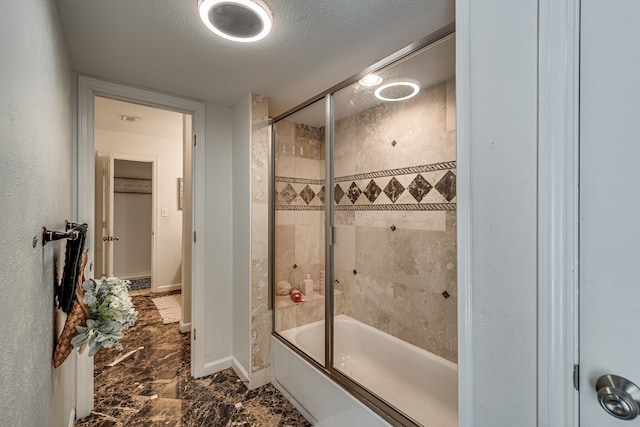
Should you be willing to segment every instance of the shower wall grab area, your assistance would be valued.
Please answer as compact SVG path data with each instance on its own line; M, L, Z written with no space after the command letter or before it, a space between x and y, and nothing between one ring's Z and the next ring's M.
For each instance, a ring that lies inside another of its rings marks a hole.
M274 337L321 372L341 385L392 425L420 425L457 426L457 310L455 37L453 23L304 104L272 121L272 214L271 281Z

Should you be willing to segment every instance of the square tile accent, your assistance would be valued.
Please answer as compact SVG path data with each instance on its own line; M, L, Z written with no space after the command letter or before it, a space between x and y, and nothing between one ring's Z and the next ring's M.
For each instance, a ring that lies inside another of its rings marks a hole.
M320 190L317 194L317 196L320 200L323 206L325 203L325 186L323 185Z
M414 179L409 186L408 191L414 198L417 202L421 202L422 200L429 192L433 188L429 182L419 173Z
M399 181L394 177L389 181L389 182L385 188L384 192L394 204L397 199L398 199L405 189Z
M287 184L283 190L280 193L281 196L287 204L291 204L297 197L298 195L297 193L291 184Z
M334 193L335 203L338 204L339 204L345 194L345 193L340 184L336 184Z
M310 187L309 185L306 185L302 191L300 192L300 196L305 202L308 205L315 197L316 196L314 192Z
M364 193L368 200L372 203L375 201L382 191L380 187L376 184L376 182L372 179L366 187L364 191Z
M351 200L352 204L355 204L356 200L359 198L362 193L362 192L355 182L352 182L351 186L349 188L347 193L347 197Z
M452 171L448 171L440 180L435 186L436 190L443 195L443 196L449 203L456 195L456 175L451 172Z

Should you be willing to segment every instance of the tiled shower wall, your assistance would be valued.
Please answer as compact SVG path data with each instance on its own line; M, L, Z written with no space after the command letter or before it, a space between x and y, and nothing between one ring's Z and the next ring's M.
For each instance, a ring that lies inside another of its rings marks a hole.
M337 310L413 344L453 361L457 359L456 217L456 169L455 88L453 80L420 91L420 95L408 101L384 104L337 121L335 131L335 222L338 229L338 243L335 249L336 289L342 292ZM323 258L324 203L324 136L321 129L292 123L279 122L276 180L276 279L290 277L300 281L308 271L315 280ZM307 319L298 317L282 323L282 327L304 324Z
M339 231L335 253L335 276L345 296L344 311L348 315L415 345L453 361L457 360L456 212L455 175L456 146L455 113L455 82L449 81L424 90L416 97L403 102L389 102L337 122L335 133L335 181L346 194L337 203L335 221Z

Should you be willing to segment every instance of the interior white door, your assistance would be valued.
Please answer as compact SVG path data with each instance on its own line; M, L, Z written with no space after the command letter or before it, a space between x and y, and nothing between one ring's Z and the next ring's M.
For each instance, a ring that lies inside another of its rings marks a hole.
M114 232L115 228L114 223L114 187L115 165L116 158L113 153L110 153L108 161L108 169L106 178L108 187L106 197L106 205L104 222L106 225L106 233L103 238L106 244L105 247L105 267L106 276L110 277L114 277L113 263L114 265L114 242L117 237Z
M639 217L640 205L637 188L637 170L640 157L640 142L638 132L640 89L640 56L638 48L640 33L637 21L640 16L640 2L636 0L581 0L580 117L580 413L581 427L610 427L640 425L640 417L630 423L607 413L599 403L596 386L600 377L607 374L623 377L640 386L640 341L638 337L640 314L640 280L638 274L640 231ZM625 412L635 396L626 389L627 394L602 389L609 410L620 415Z
M95 220L94 237L95 235L94 260L95 267L94 272L94 277L97 278L107 275L108 264L107 253L109 241L105 239L109 234L107 220L108 215L109 191L109 178L108 174L109 168L109 156L98 152L96 153L95 172L95 210L94 214Z

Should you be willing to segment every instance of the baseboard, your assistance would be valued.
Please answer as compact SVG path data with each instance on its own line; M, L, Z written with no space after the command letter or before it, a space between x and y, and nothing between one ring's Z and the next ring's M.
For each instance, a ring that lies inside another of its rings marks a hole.
M126 280L130 280L146 278L150 278L151 276L151 272L138 272L136 273L132 273L124 275L119 276L120 279Z
M154 291L152 285L152 292L156 293L167 292L177 290L181 290L182 286L182 284L175 284L171 285L163 285L156 287Z
M72 408L70 412L68 424L68 427L74 427L75 423L75 415L76 413L75 408Z
M184 323L181 321L180 320L179 327L181 333L186 333L191 331L191 324L190 322L186 323Z
M232 367L232 357L228 357L205 363L204 368L204 376L210 375L228 368Z
M238 360L234 357L232 357L232 367L235 373L236 373L243 383L248 386L249 382L249 375L247 371Z
M271 379L271 371L270 366L266 368L252 372L249 384L249 388L252 390L262 386L269 383Z

